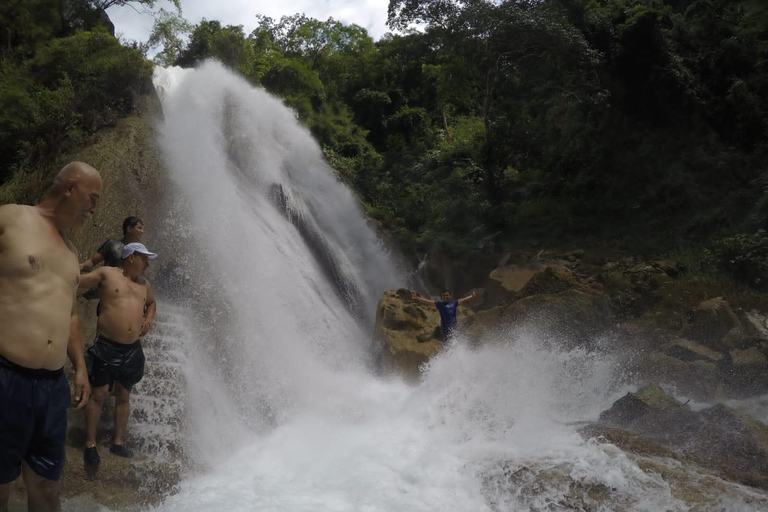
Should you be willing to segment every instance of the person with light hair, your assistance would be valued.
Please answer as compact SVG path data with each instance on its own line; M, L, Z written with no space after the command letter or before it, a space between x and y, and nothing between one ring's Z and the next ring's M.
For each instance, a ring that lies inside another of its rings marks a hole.
M95 440L104 402L108 393L115 392L114 430L110 452L115 455L128 458L133 457L133 451L124 444L130 408L129 402L131 390L143 377L145 359L140 340L149 330L156 312L156 305L150 282L143 276L151 260L157 259L157 254L150 252L143 244L135 242L124 245L121 254L120 268L104 266L80 276L80 290L97 289L101 310L98 318L96 339L88 351L90 358L89 379L92 390L91 400L86 407L86 441L83 458L88 469L95 469L101 461Z
M27 490L29 510L33 512L60 512L60 477L65 464L65 443L67 428L67 409L72 402L69 383L63 367L68 356L74 368L74 407L83 408L89 400L90 390L81 340L80 323L74 306L80 275L76 249L64 234L67 229L79 229L94 213L101 197L102 181L97 170L83 162L72 162L61 169L42 201L35 206L7 204L0 207L0 352L0 510L7 510L11 484L21 473Z

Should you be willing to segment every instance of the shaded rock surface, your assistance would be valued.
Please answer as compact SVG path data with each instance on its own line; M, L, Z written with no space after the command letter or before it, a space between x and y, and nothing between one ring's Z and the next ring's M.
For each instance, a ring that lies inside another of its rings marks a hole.
M440 319L436 308L425 305L411 299L411 291L404 289L386 291L377 307L374 338L382 347L380 364L384 370L397 372L411 379L417 378L419 374L419 367L440 350L442 342L439 338ZM466 315L461 307L457 315L460 321Z
M696 412L665 393L658 385L651 384L616 401L611 408L601 413L598 423L585 427L581 433L586 437L604 436L625 450L670 456L683 461L691 461L714 471L724 478L743 484L768 490L768 426L740 412L721 404Z
M551 251L505 253L484 281L482 299L469 304L471 311L463 325L466 337L473 343L485 343L508 337L509 330L517 326L533 326L543 338L570 348L577 346L589 349L602 344L625 359L627 378L640 383L654 381L667 385L684 395L700 400L718 400L729 397L746 397L768 392L768 314L768 300L758 300L753 308L735 307L723 296L710 297L720 284L735 293L744 294L723 281L686 275L686 265L671 259L646 259L631 257L604 258L587 251ZM406 338L426 336L412 333L403 337L398 357L387 361L390 368L407 359ZM419 347L415 357L419 362L430 356ZM470 290L456 290L461 296ZM415 364L409 360L411 374ZM393 339L401 335L390 333Z
M155 141L154 124L162 112L153 88L149 95L137 96L134 116L121 119L114 127L98 131L89 145L72 154L63 156L61 164L74 160L85 161L99 170L103 180L102 197L96 214L81 230L68 234L79 251L79 261L89 258L106 238L120 238L122 222L126 216L137 215L145 221L146 233L144 242L151 250L157 239L153 231L151 206L156 198L161 195L164 171ZM63 501L74 503L93 503L93 510L99 510L97 503L115 510L141 510L171 491L181 477L181 455L179 448L138 434L137 426L147 421L147 415L170 424L162 426L180 432L181 417L172 420L148 411L142 403L143 395L152 393L152 389L143 390L140 383L132 400L132 413L128 428L129 443L134 447L137 455L134 459L123 459L108 453L113 398L109 398L103 414L99 437L102 462L94 479L84 471L82 457L84 442L84 412L70 410L67 446L67 462L62 479ZM83 342L86 348L92 344L96 330L96 302L78 297L77 307L81 322ZM153 354L152 340L144 339L147 346L147 370L150 377L160 357L167 361L167 354ZM18 479L13 486L15 507L25 495L22 480ZM158 271L166 263L161 260L147 271L149 280L154 283ZM172 389L166 387L159 391L171 401ZM172 457L157 459L158 449L164 450ZM68 361L66 368L71 383L72 369ZM159 314L163 311L162 298L158 296Z

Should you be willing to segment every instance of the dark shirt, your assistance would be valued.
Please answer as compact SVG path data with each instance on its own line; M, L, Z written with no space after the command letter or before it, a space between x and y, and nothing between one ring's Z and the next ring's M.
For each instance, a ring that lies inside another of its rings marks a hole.
M445 335L456 330L457 325L457 313L458 301L454 300L450 302L435 301L435 306L437 307L441 320L441 327Z
M119 240L109 239L102 244L97 251L100 254L104 257L104 265L112 267L119 267L121 264L121 254L123 247L123 243Z

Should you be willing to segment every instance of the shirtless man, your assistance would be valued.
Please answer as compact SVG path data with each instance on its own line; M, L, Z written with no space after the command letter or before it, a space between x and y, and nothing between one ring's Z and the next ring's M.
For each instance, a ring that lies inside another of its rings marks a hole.
M5 205L0 207L0 352L0 511L7 511L11 483L22 473L28 495L29 512L59 512L59 481L65 462L66 410L70 403L70 389L63 367L68 355L74 367L75 408L81 408L88 402L90 393L81 341L80 324L75 308L75 295L79 280L79 268L76 250L64 235L65 229L79 229L95 211L101 194L102 182L97 170L84 163L72 162L61 170L44 199L37 206Z
M123 444L129 413L129 400L131 388L143 378L145 360L139 338L148 332L156 311L156 306L151 287L143 275L149 264L158 255L148 251L142 243L129 243L123 247L121 254L122 259L120 268L103 266L91 272L80 276L80 289L97 289L101 307L94 344L88 350L92 360L89 376L92 392L91 399L86 408L86 442L83 461L89 466L96 466L101 461L96 446L96 435L104 401L113 384L116 399L115 408L115 428L110 452L121 457L133 457L132 451Z

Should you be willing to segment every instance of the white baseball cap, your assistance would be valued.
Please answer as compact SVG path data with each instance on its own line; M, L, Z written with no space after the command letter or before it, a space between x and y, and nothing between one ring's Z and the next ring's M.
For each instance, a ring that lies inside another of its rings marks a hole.
M158 255L147 250L147 248L141 243L135 242L137 243L132 243L126 244L123 248L121 252L121 258L124 259L128 258L131 254L136 253L141 254L147 256L149 260L157 259Z

